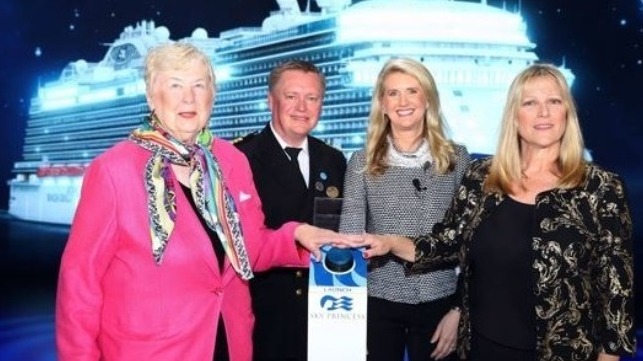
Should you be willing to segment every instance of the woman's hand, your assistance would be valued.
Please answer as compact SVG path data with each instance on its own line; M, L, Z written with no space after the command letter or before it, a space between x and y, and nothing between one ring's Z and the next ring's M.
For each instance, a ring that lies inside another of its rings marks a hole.
M307 224L301 224L295 228L295 238L301 246L307 249L317 261L321 260L321 255L320 248L325 245L329 245L340 248L344 248L359 247L363 245L363 235L352 235L340 234L330 230L324 229Z
M599 353L597 361L618 361L620 360L620 356L603 353Z
M437 343L431 357L437 360L444 358L456 349L457 341L457 333L460 316L460 311L456 309L452 309L444 316L438 325L431 339L431 343Z
M415 244L408 238L395 235L374 235L365 233L363 236L363 244L361 244L367 248L364 252L364 257L367 259L377 256L381 256L390 252L396 256L410 262L415 262Z
M366 248L363 254L365 259L369 259L377 256L381 256L386 254L391 251L391 244L390 240L387 236L383 235L376 235L364 233L363 236L363 244Z

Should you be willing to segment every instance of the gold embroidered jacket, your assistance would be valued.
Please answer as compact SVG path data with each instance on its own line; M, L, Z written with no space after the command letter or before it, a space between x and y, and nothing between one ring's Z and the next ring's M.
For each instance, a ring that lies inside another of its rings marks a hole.
M587 164L585 184L571 189L554 189L537 195L535 206L535 227L532 242L534 292L536 296L536 341L537 359L545 361L594 360L599 352L621 355L632 354L636 351L634 316L632 223L623 184L618 175L606 171L593 164ZM465 357L470 349L470 328L468 302L468 294L471 271L468 265L468 253L476 228L500 203L506 195L482 192L482 185L490 166L490 158L473 161L442 223L436 224L431 235L416 238L416 262L407 264L411 272L435 268L448 263L458 262L462 270L460 288L462 314L459 329L458 355Z

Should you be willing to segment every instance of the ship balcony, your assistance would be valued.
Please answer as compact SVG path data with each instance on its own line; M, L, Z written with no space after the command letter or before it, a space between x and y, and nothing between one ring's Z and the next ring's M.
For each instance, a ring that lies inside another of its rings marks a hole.
M43 134L43 130L32 130L28 131L25 141L25 146L37 146L49 144L54 144L62 146L73 147L78 146L79 142L85 142L80 146L85 147L95 141L107 139L121 139L127 136L133 129L133 125L129 125L125 126L122 126L110 128L98 131L67 131L59 133L54 133L50 132Z
M274 46L285 42L284 40L297 43L299 39L314 36L335 31L333 28L334 19L327 19L283 30L266 33L247 32L244 34L237 29L233 29L225 33L221 33L222 39L221 46L217 48L216 54L217 58L215 60L221 59L226 63L232 61L235 57L237 53L260 47L274 48ZM228 35L234 32L238 32L234 36Z
M46 154L40 154L36 153L23 155L23 160L31 162L41 162L45 163L54 162L75 163L82 162L90 162L94 158L104 152L108 148L101 148L99 149L89 149L72 152L67 151L63 152L53 152Z
M78 142L70 144L49 144L25 145L22 158L26 161L39 162L70 162L74 160L78 160L82 162L86 162L103 152L108 148L120 140L125 138L110 138L84 142Z
M380 59L383 54L386 58L394 56L404 56L416 58L421 61L423 59L439 59L452 58L456 60L463 58L466 60L480 58L495 58L501 60L524 60L535 61L538 57L533 53L534 43L527 46L520 44L497 44L490 42L486 43L448 42L427 42L419 41L417 42L395 42L375 43L371 46L365 47L355 51L353 56L348 59L357 60Z

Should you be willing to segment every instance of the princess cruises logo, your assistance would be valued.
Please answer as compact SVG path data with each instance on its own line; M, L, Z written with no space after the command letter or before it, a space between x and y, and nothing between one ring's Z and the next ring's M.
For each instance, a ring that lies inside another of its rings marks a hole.
M353 307L353 298L344 296L337 298L330 295L326 295L321 298L320 304L321 308L328 311L332 311L340 309L347 311L351 311Z

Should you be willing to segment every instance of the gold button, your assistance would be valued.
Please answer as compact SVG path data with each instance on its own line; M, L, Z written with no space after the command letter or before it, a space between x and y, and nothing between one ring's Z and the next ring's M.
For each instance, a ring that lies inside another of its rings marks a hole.
M296 277L302 277L303 273L301 270L297 270L296 273Z
M301 289L297 289L296 291L296 295L298 295L298 296L302 295L302 290Z

